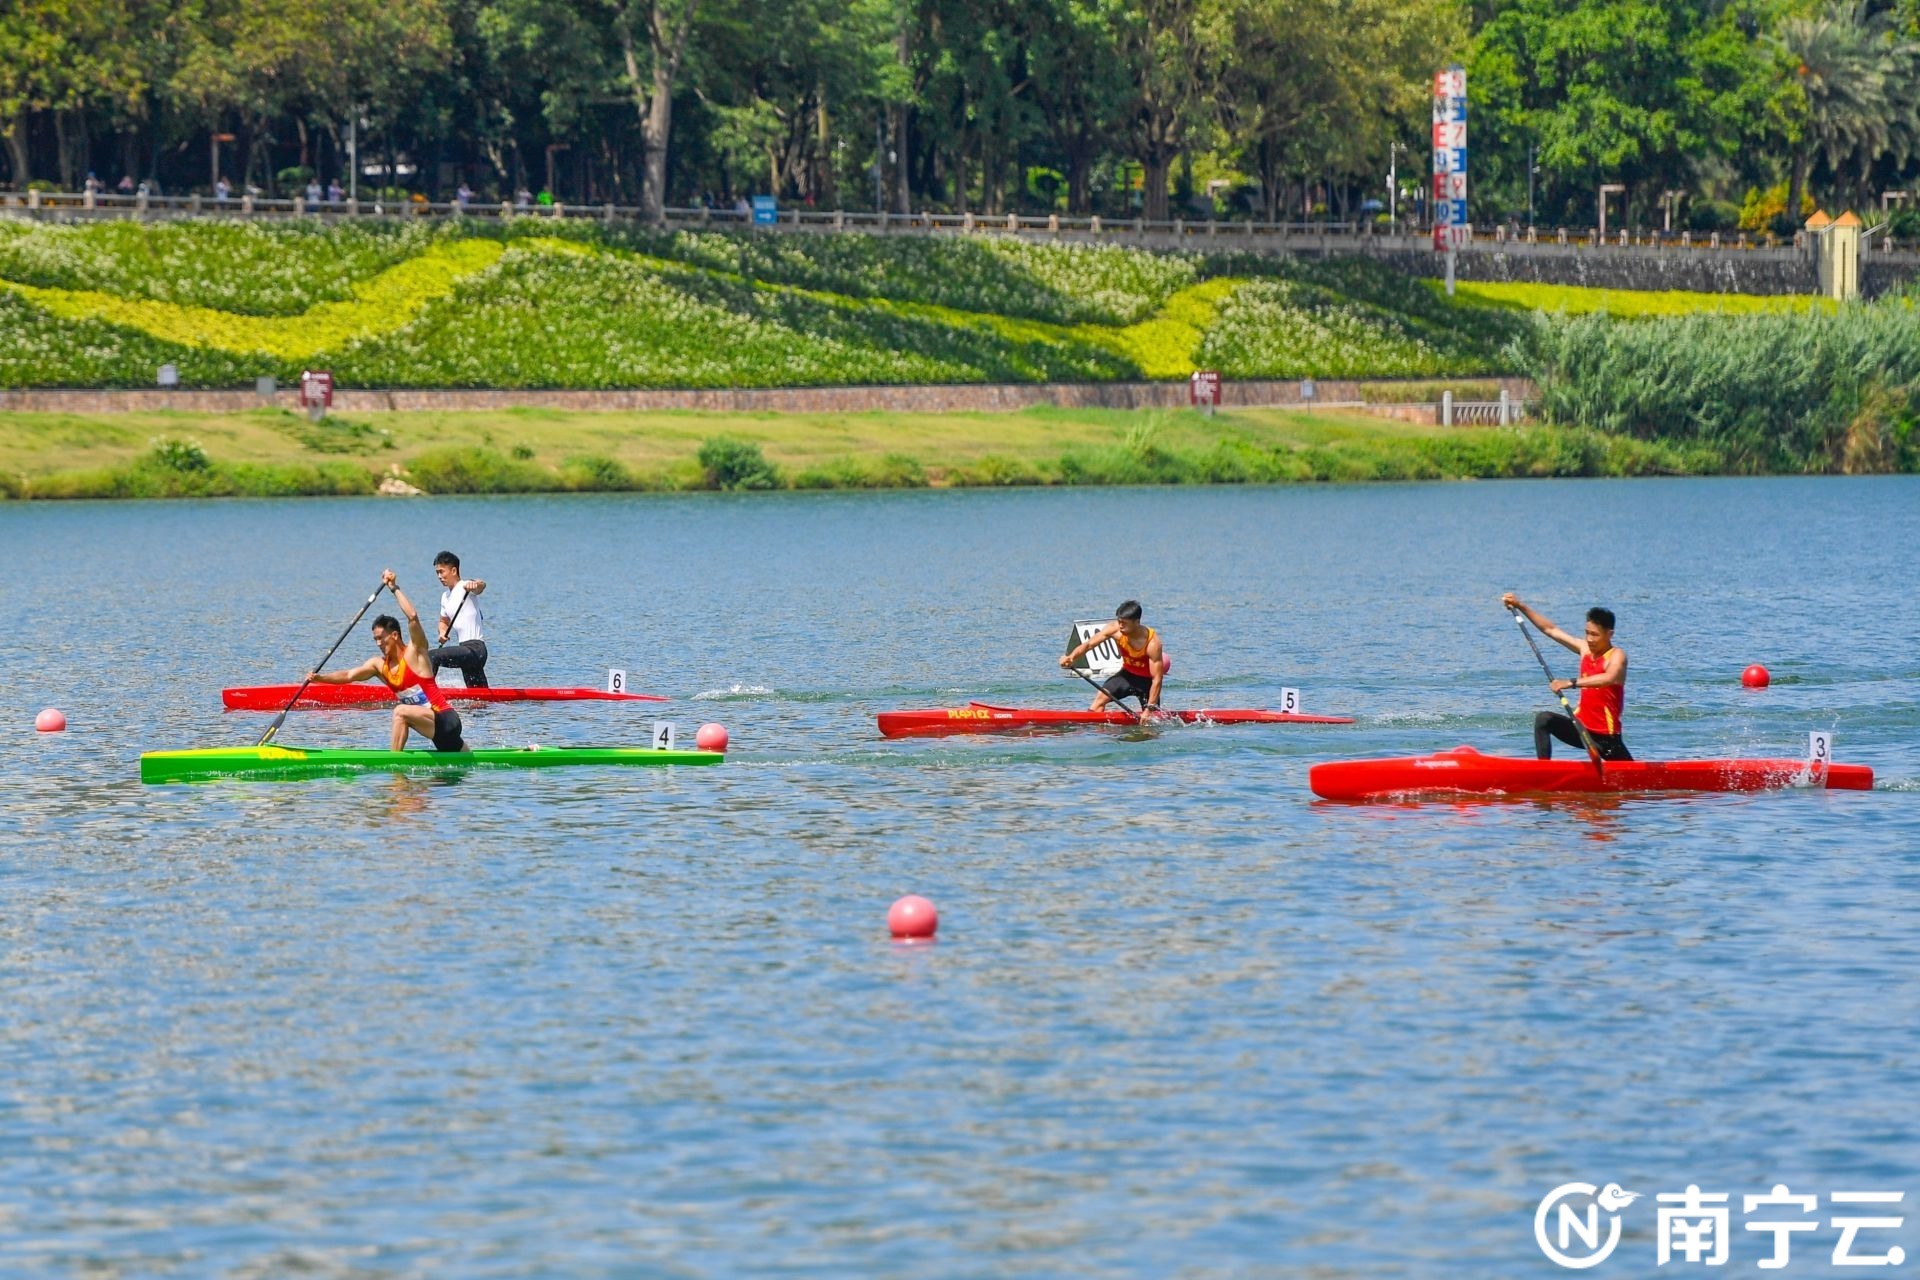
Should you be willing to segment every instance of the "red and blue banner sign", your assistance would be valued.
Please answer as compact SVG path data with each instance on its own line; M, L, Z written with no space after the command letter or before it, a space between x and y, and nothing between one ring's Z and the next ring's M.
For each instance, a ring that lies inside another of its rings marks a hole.
M1472 237L1467 212L1467 115L1466 74L1463 66L1455 65L1438 70L1434 75L1432 109L1433 173L1432 198L1434 249L1448 252L1467 244Z

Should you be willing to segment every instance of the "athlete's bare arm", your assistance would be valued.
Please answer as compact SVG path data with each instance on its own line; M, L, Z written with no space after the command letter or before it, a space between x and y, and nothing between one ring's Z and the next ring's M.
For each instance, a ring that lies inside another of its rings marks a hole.
M1542 634L1576 653L1584 652L1584 641L1573 636L1557 627L1554 623L1523 602L1512 591L1502 595L1502 605L1508 608L1519 610Z
M431 664L426 655L429 648L426 632L422 626L416 609L398 586L394 573L391 569L384 571L383 580L401 609L408 625L409 641L406 650L406 660L417 676L431 677L433 673Z
M379 659L375 657L355 667L328 672L309 672L307 677L311 682L327 684L343 684L356 683L374 678L378 675Z

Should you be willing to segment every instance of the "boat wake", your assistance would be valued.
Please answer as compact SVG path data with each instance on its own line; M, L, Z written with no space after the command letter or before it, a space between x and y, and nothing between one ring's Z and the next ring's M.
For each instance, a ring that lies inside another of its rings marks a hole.
M773 695L777 692L770 687L759 685L745 685L737 683L726 688L702 691L692 696L690 700L711 702L748 701Z

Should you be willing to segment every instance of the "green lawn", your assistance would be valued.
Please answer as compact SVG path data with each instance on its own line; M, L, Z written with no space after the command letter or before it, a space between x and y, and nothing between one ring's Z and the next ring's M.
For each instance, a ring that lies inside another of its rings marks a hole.
M1352 411L1245 410L1206 417L1191 411L1038 408L1016 413L751 414L715 412L593 413L519 409L496 412L406 412L334 417L319 425L286 411L100 415L10 414L0 440L0 489L15 497L110 497L334 494L369 492L389 474L432 493L1124 483L1229 483L1665 472L1710 469L1712 460L1612 438L1542 427L1521 430L1449 429L1401 423Z

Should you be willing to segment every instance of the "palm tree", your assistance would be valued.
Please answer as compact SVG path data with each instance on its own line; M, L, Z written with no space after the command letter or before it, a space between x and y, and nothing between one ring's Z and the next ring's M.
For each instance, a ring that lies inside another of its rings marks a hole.
M1858 187L1879 157L1891 154L1902 164L1920 142L1920 46L1896 25L1889 13L1870 13L1862 0L1832 0L1818 13L1785 21L1775 38L1788 61L1804 114L1804 124L1792 151L1787 211L1790 222L1798 224L1804 187L1815 162L1823 159L1838 184Z

